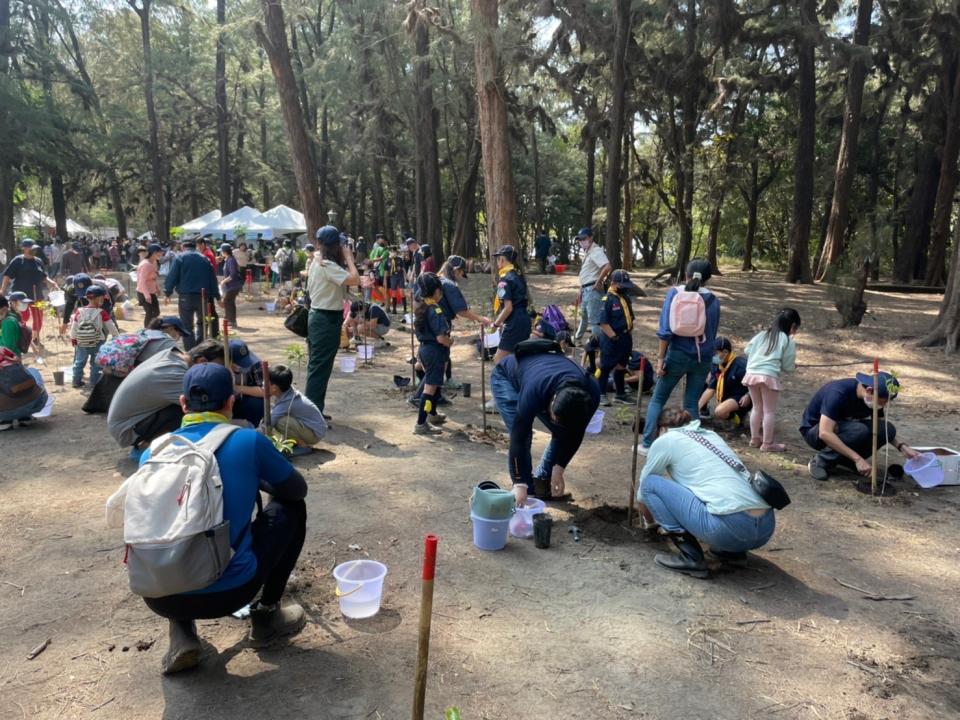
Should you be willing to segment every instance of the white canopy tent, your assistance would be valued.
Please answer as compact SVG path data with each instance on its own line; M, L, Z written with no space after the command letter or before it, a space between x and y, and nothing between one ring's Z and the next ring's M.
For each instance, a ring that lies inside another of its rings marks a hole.
M262 221L262 216L257 209L244 206L237 210L222 217L197 231L200 235L224 236L228 239L234 239L236 230L242 228L247 238L255 238L259 235L266 239L272 239L274 231L272 227Z
M305 233L307 229L305 217L302 213L287 206L281 204L263 213L259 218L259 222L269 225L273 229L276 234Z
M28 228L34 228L41 227L52 230L56 228L56 222L54 218L42 214L35 210L21 209L15 217L14 222L15 227ZM77 222L67 218L66 223L66 230L69 235L86 234L92 234L89 229Z
M208 225L221 219L222 215L220 209L215 209L201 216L179 226L180 230L187 235L199 232Z

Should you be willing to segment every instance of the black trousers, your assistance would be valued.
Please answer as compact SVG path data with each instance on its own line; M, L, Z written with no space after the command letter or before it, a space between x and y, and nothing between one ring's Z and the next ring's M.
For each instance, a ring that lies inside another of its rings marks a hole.
M179 405L170 405L135 425L134 430L138 443L148 444L160 436L180 428L184 415Z
M872 454L872 420L864 420L856 421L842 421L837 424L836 433L843 443L852 449L864 459L870 458ZM854 463L826 445L819 437L819 426L815 426L802 433L807 444L812 448L819 451L818 456L820 463L828 468L841 464L852 468ZM878 449L888 443L895 444L896 440L896 427L880 417L878 427Z
M137 294L138 302L143 309L145 314L144 319L144 327L146 328L152 320L160 315L160 309L159 298L156 294L152 296L152 301L148 302L143 294L138 292Z
M257 559L257 572L253 579L240 587L216 593L172 595L160 598L145 598L146 604L153 612L168 619L184 621L224 617L249 604L262 587L260 602L265 605L271 605L280 601L288 579L296 564L304 543L306 526L306 508L304 500L286 501L274 498L255 519L251 526L253 551Z

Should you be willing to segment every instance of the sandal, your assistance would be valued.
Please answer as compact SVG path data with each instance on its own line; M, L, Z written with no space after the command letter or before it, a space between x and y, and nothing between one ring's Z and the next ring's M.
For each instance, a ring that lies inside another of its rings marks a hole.
M777 453L786 451L786 445L783 443L765 443L760 447L761 451L766 452L777 452Z
M749 443L750 447L756 448L760 448L762 445L762 439L760 438L751 438L750 442Z

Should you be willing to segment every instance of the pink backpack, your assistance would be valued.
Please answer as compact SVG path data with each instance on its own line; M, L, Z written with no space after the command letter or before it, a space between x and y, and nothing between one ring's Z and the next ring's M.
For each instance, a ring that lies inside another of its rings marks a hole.
M671 333L677 336L695 338L698 352L698 360L700 356L700 343L705 342L706 314L706 306L702 295L697 291L687 291L682 287L678 287L677 292L672 301L669 314L669 325Z

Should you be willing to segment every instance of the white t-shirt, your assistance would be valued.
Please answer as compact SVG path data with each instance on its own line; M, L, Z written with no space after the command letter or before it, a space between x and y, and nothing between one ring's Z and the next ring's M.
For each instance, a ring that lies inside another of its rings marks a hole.
M602 268L610 263L603 249L600 245L593 243L583 259L579 275L579 281L581 286L595 283L599 279Z

